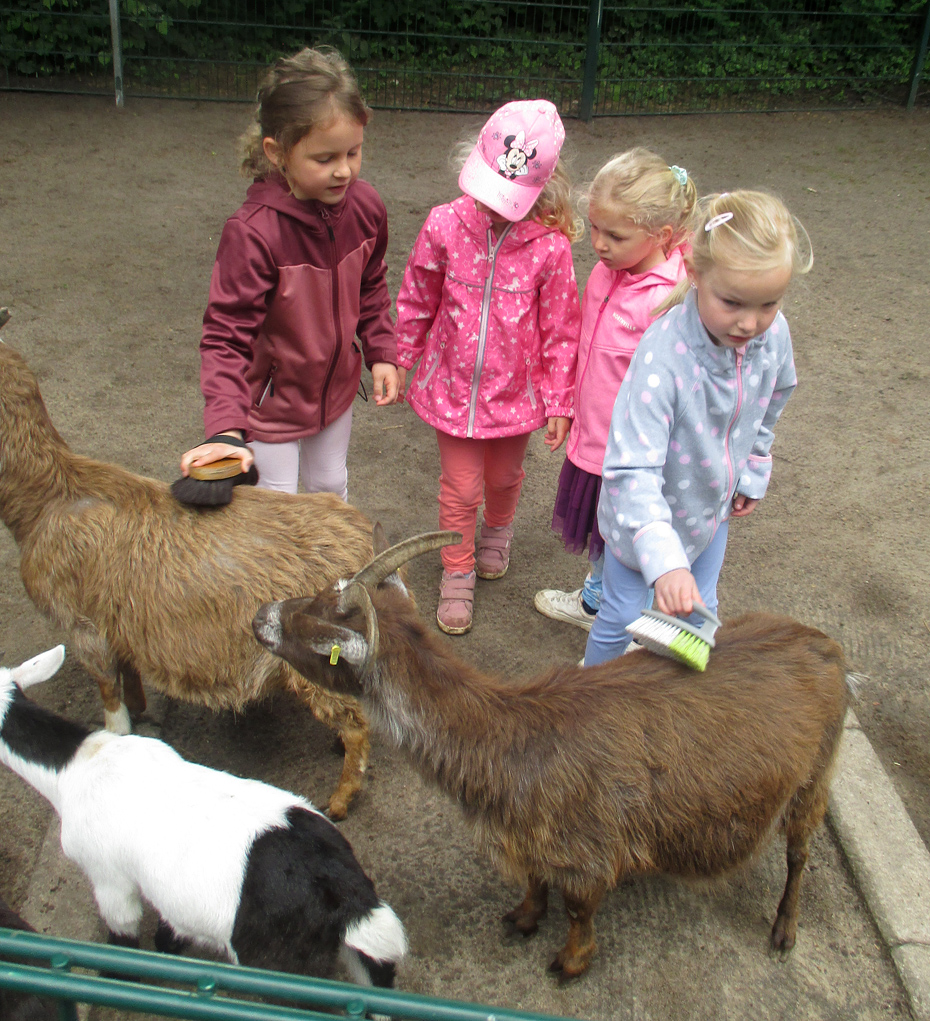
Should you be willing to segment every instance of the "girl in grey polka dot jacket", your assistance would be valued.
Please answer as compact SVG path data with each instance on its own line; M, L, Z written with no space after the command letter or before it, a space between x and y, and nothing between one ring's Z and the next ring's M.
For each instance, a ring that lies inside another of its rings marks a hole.
M771 474L773 429L797 382L789 328L779 306L793 274L807 272L813 262L806 233L778 199L765 193L743 191L706 197L701 203L702 217L686 265L688 280L668 299L666 312L644 333L616 399L604 461L597 523L606 543L603 598L588 640L584 663L591 666L624 652L631 636L624 630L652 600L660 611L687 617L698 600L716 612L716 588L725 549L729 518L749 515L765 494Z

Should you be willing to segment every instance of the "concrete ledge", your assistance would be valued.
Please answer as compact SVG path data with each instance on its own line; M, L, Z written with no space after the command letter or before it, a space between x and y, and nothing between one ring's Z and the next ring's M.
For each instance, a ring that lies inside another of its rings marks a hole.
M852 712L848 718L836 774L831 791L830 818L873 918L890 950L917 1021L930 1021L930 856L890 780Z

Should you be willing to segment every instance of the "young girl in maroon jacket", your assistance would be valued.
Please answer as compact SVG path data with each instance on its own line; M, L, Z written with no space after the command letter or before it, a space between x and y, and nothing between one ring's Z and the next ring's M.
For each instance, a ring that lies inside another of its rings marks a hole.
M370 115L350 68L335 50L307 49L273 64L262 85L253 128L246 136L242 173L254 177L244 203L223 228L211 281L201 343L201 386L205 399L205 429L208 439L182 455L181 472L228 457L239 458L245 471L255 462L263 487L296 493L299 478L308 492L331 491L347 498L346 460L354 399L360 383L362 356L372 373L375 402L380 405L393 403L397 395L396 345L386 282L387 221L385 208L375 189L359 177L364 129Z

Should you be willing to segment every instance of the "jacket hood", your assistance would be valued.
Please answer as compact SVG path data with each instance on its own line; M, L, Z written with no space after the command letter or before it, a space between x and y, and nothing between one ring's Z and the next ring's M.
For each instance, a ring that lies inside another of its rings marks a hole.
M476 237L483 240L492 224L490 216L477 210L474 198L464 195L451 203L451 207L468 231ZM504 240L504 248L511 244L519 244L558 231L556 227L546 226L534 220L522 220L513 223Z
M243 207L251 205L264 206L291 217L313 230L319 232L323 230L321 215L324 209L329 218L337 222L346 206L346 195L338 203L331 205L315 200L303 200L295 198L291 193L287 184L279 174L271 177L256 179L248 189Z
M684 256L687 250L686 246L680 246L670 252L667 258L658 265L641 273L633 274L626 270L614 271L620 287L633 290L643 290L660 285L667 285L674 288L684 276Z

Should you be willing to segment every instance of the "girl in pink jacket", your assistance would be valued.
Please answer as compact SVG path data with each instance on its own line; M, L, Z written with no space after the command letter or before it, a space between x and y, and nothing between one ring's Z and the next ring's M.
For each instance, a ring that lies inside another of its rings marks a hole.
M436 429L440 459L439 519L441 528L462 532L463 542L442 549L443 571L437 617L440 629L460 635L472 627L475 578L498 579L507 572L515 512L525 474L522 466L531 432L546 426L545 444L554 452L563 442L571 423L580 313L570 245L577 233L570 202L570 183L558 160L565 132L555 107L544 99L507 103L488 120L458 177L464 196L432 210L409 257L397 302L398 373L401 395L405 391L406 371L420 361L405 397L419 417ZM477 511L483 500L485 510L476 549Z
M611 159L597 174L589 190L587 202L592 244L600 260L591 273L584 292L583 318L576 379L576 409L556 496L553 525L570 552L581 553L588 545L591 568L582 587L573 591L549 589L536 592L535 607L544 615L590 629L600 601L604 543L597 526L597 506L610 419L617 393L642 334L657 316L657 309L685 275L683 257L697 202L697 188L684 169L671 166L654 153L639 146Z

